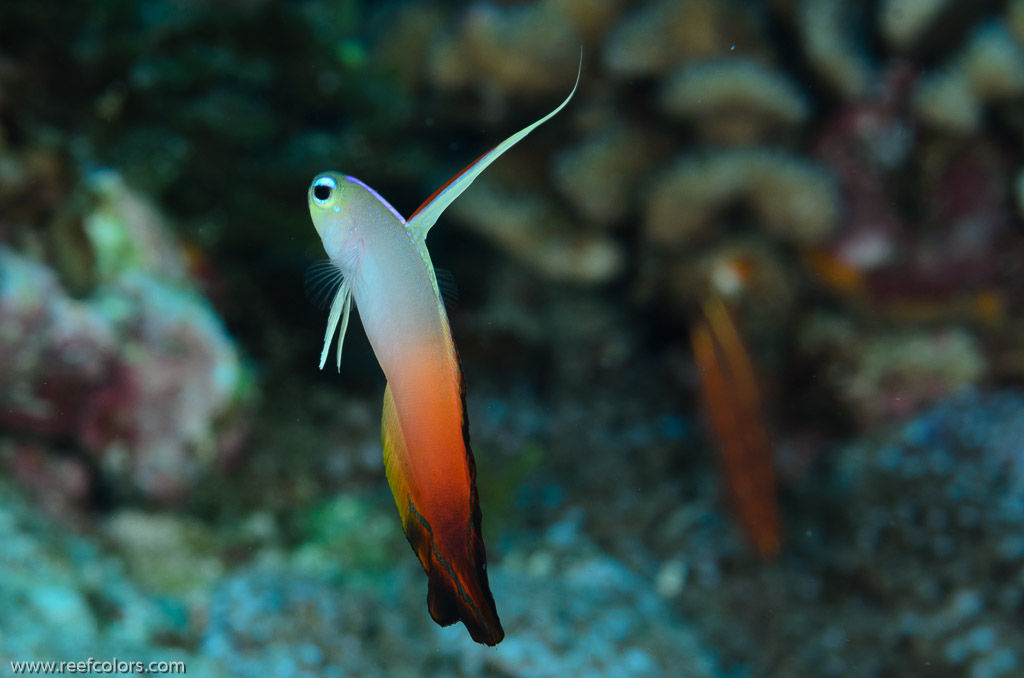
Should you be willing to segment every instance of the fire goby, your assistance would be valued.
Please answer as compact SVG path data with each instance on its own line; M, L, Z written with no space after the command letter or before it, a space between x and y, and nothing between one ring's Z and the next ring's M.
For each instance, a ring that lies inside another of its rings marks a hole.
M322 369L340 320L337 362L340 371L341 348L353 301L358 308L364 329L387 380L383 409L382 436L386 474L400 514L404 531L428 576L428 608L433 620L444 627L461 620L475 641L495 646L504 636L489 587L475 478L476 470L470 446L463 374L425 238L444 210L497 158L567 105L579 84L579 75L570 95L552 112L503 141L445 184L406 220L378 193L355 177L329 171L316 176L307 191L310 214L328 256L341 281L331 307L320 365Z

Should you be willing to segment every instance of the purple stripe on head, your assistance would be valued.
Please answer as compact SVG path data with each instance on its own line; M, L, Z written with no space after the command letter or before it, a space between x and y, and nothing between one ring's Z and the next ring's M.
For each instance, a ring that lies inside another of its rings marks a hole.
M403 225L406 221L391 204L386 201L379 193L355 177L345 175L345 177L348 182L356 184L362 187L368 191L397 218Z

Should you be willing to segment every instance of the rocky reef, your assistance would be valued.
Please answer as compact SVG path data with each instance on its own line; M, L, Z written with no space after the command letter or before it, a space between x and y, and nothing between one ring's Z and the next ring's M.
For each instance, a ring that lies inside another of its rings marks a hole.
M41 437L46 444L15 445L6 455L9 468L24 481L45 492L51 465L80 464L82 480L67 499L82 501L96 483L118 486L158 500L172 500L190 489L204 472L236 455L244 424L241 412L250 390L238 350L211 307L188 285L184 261L152 207L126 189L115 174L95 178L104 199L80 220L87 251L75 253L82 260L89 258L93 290L83 299L72 298L54 269L6 247L0 247L0 311L5 327L0 339L0 377L4 384L0 422L11 431ZM72 447L83 454L64 460L33 459L33 451L47 446Z

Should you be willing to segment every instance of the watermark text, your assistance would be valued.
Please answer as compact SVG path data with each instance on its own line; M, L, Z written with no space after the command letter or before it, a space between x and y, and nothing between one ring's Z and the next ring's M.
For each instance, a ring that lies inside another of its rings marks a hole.
M157 661L119 660L115 658L108 660L98 660L91 657L85 660L75 661L11 661L10 665L14 675L50 674L127 674L186 675L186 666L184 661Z

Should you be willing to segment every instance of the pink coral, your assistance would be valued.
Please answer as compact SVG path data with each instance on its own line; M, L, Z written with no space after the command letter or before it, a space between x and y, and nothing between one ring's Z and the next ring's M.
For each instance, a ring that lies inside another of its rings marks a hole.
M908 100L913 75L909 67L897 64L887 72L882 85L872 98L850 104L840 109L824 126L814 150L815 155L836 173L842 198L841 221L830 247L838 259L855 270L866 271L877 268L890 261L895 253L903 228L889 188L888 173L904 164L914 143L915 128L909 117Z
M212 424L235 404L243 379L237 353L212 311L199 299L138 272L121 275L99 294L86 302L69 299L45 266L0 248L0 315L5 319L0 338L0 423L11 429L34 432L52 440L74 441L79 448L95 456L106 473L150 496L167 500L184 492L219 455L219 444Z

